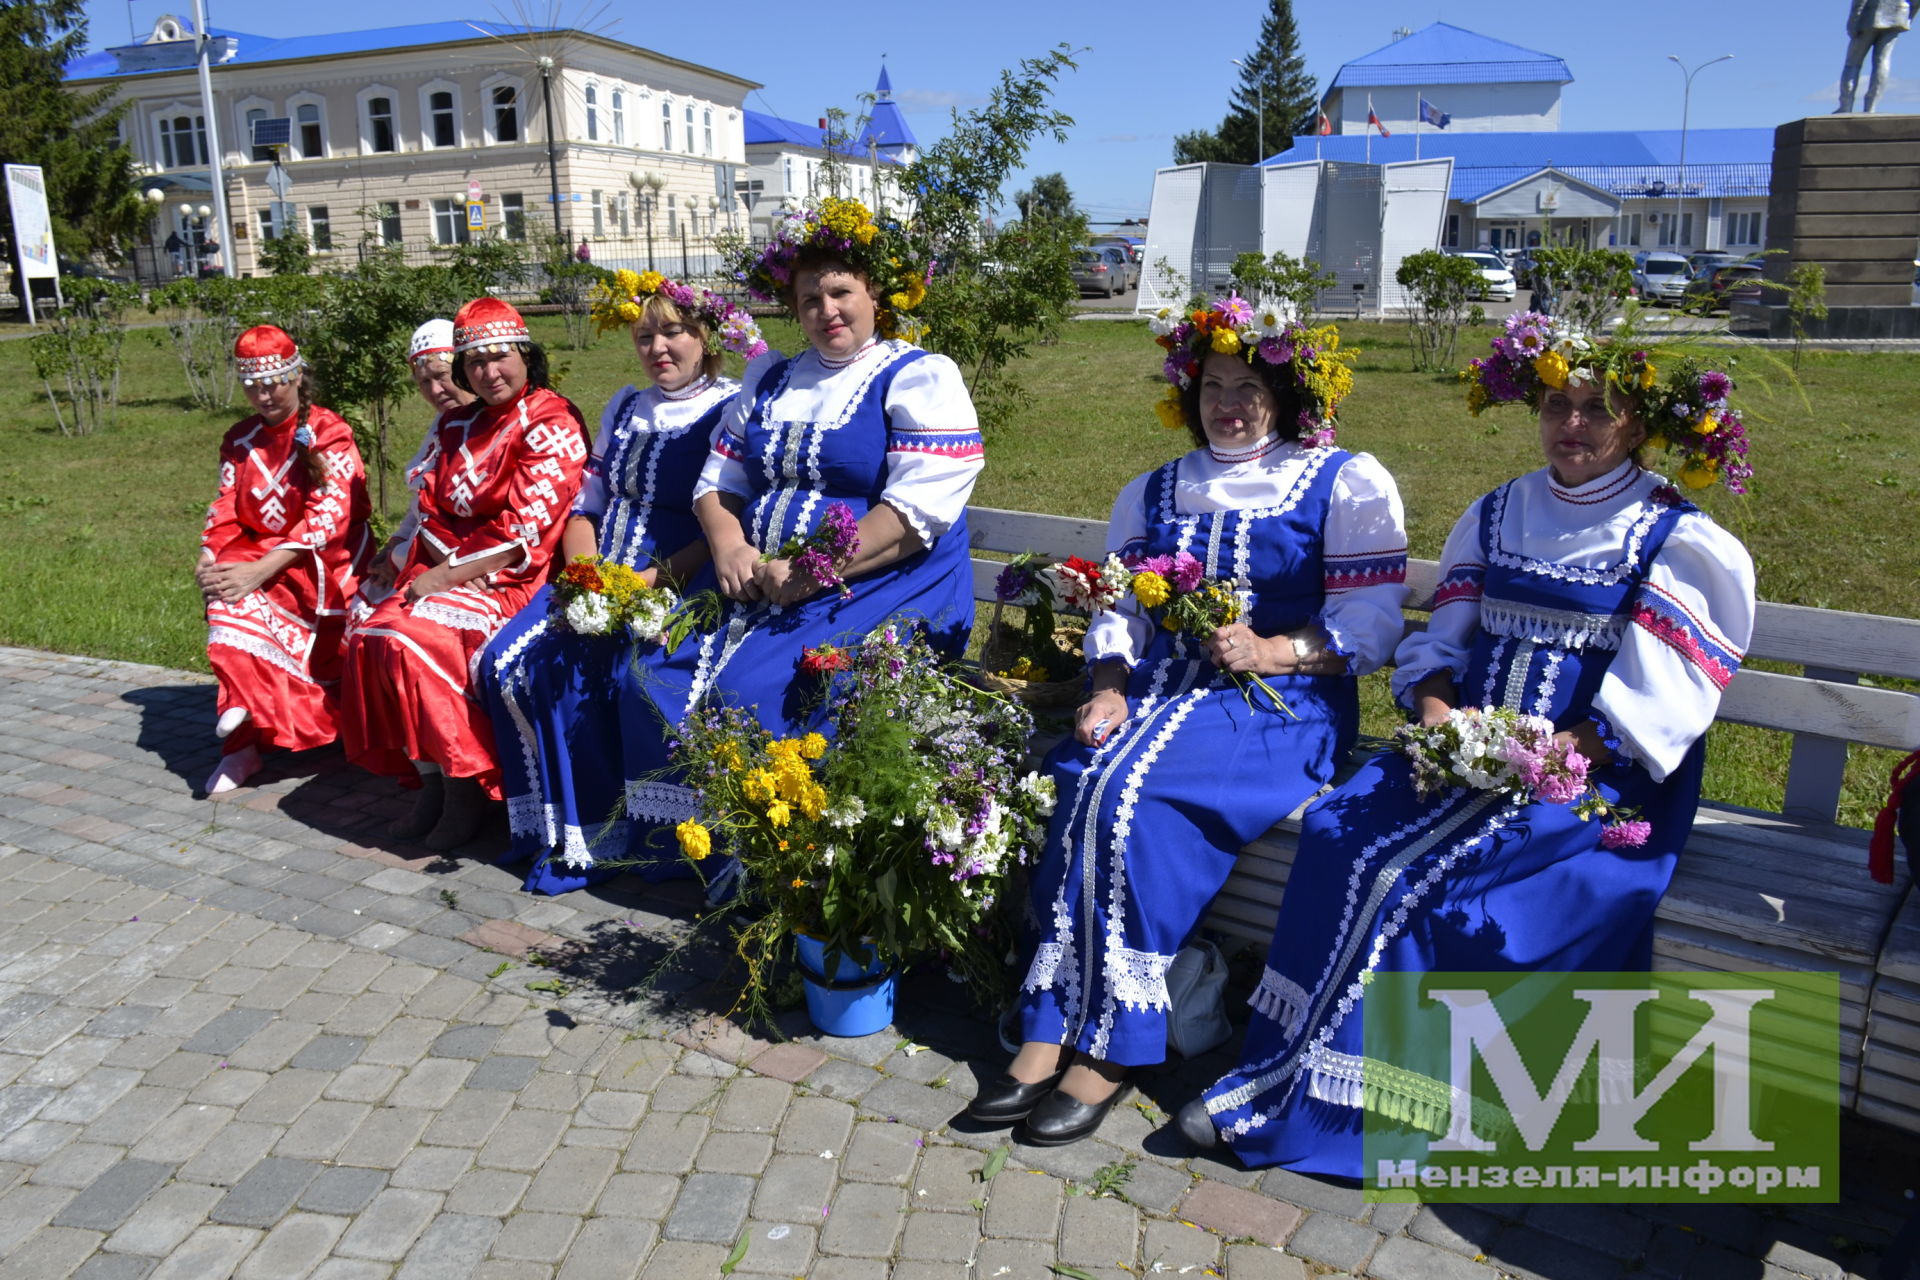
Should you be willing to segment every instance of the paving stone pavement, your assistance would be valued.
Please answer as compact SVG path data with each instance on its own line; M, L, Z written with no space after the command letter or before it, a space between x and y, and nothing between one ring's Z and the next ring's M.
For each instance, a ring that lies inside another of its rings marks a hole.
M960 1116L968 1096L1005 1063L989 1024L966 1013L939 978L910 982L897 1029L859 1040L824 1039L785 1022L786 1040L757 1039L701 1006L697 943L642 990L635 985L685 943L693 906L682 887L615 884L556 900L522 895L494 837L442 858L378 835L406 799L325 751L276 761L258 785L213 804L193 792L214 761L212 683L186 672L0 648L0 1277L590 1279L714 1276L744 1241L732 1274L846 1280L1013 1280L1182 1274L1277 1280L1332 1274L1403 1279L1646 1277L1874 1279L1880 1250L1910 1210L1911 1139L1861 1123L1846 1126L1841 1203L1815 1206L1368 1205L1351 1188L1190 1153L1165 1120L1224 1065L1220 1054L1150 1074L1094 1140L1059 1150L1032 1149ZM1001 1146L1009 1156L990 1181L979 1176Z

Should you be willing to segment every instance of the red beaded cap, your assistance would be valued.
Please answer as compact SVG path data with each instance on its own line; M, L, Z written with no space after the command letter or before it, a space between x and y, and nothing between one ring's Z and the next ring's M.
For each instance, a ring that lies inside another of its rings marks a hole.
M530 344L531 338L523 318L513 306L497 298L483 297L470 301L461 307L454 320L453 345L456 354L474 350L503 351L512 346Z
M291 382L305 365L294 341L285 331L272 325L259 325L245 331L236 339L233 354L243 384Z

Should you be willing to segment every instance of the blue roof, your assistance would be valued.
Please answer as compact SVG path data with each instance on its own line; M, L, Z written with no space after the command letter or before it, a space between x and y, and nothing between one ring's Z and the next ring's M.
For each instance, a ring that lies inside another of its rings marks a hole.
M1450 196L1469 203L1549 166L1621 197L1645 195L1656 181L1671 188L1680 158L1680 130L1564 132L1446 132L1427 130L1419 134L1419 158L1454 158ZM1707 197L1769 194L1774 135L1773 128L1691 129L1686 134L1687 194ZM1314 159L1349 162L1395 163L1415 159L1415 136L1407 129L1387 138L1373 137L1370 152L1366 134L1295 137L1290 148L1267 163L1291 163Z
M1574 78L1563 59L1437 21L1423 29L1345 64L1334 77L1328 90L1399 85L1474 84L1531 82L1568 83Z
M898 104L893 101L890 78L884 60L876 85L876 98L870 110L868 123L859 140L863 148L869 146L879 151L898 150L917 146L917 140L908 125Z
M742 112L745 145L768 144L785 144L823 151L827 150L826 131L816 123L803 123L748 109ZM837 149L838 153L856 159L866 159L867 151L864 138L858 141L843 141ZM882 153L880 160L887 163L891 159Z

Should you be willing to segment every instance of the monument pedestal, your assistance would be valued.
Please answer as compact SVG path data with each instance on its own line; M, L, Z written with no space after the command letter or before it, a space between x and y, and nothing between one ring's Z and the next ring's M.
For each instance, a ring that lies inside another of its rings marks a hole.
M1809 337L1860 338L1920 337L1920 308L1913 306L1915 258L1920 252L1920 115L1845 114L1806 118L1777 127L1768 212L1766 278L1784 285L1793 265L1804 262L1820 263L1826 270L1827 320L1807 322ZM1741 305L1733 315L1736 330L1776 337L1793 336L1784 294L1769 289L1760 304Z

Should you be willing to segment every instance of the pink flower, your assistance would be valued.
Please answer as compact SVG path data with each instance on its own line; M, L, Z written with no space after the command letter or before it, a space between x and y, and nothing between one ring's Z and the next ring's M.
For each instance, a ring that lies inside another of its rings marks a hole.
M1189 553L1182 551L1177 553L1172 559L1170 579L1176 589L1183 594L1195 590L1204 576L1204 567L1200 561Z
M1236 294L1231 295L1223 301L1220 308L1221 314L1226 321L1237 329L1251 323L1253 316L1250 304Z
M1601 846L1608 849L1637 848L1645 844L1651 833L1650 823L1643 820L1632 820L1605 827L1601 833Z

